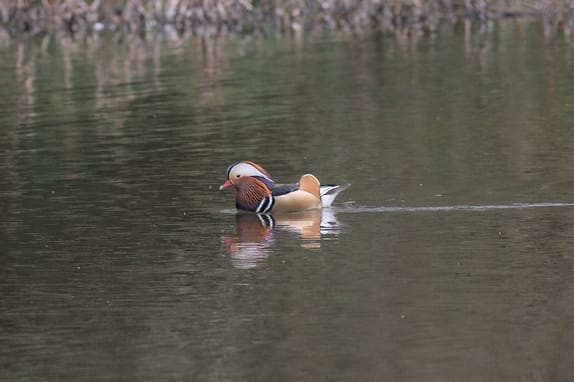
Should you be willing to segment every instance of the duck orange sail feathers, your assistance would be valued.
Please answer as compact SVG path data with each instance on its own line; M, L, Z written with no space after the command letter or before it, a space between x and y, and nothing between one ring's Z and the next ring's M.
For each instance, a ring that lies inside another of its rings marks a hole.
M351 185L321 185L317 178L310 174L303 175L297 184L280 185L275 183L267 172L256 163L248 161L242 161L231 164L227 169L227 181L220 186L220 190L232 187L236 188L236 205L237 209L259 213L269 213L292 212L329 207L339 193L346 189Z

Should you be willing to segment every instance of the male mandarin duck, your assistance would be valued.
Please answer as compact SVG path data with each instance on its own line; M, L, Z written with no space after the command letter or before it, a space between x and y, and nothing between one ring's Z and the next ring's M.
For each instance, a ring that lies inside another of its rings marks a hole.
M316 177L310 174L303 175L297 184L280 185L275 183L267 172L259 165L250 161L241 161L231 164L227 169L227 181L220 186L220 190L232 187L236 188L236 205L237 209L259 213L270 213L293 212L329 207L340 192L348 188L350 184L340 185L321 185Z

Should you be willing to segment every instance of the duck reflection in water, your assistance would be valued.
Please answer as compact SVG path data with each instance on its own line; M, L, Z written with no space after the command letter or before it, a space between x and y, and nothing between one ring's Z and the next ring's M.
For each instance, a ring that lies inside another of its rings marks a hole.
M240 213L236 215L236 235L226 235L222 237L226 250L230 256L234 267L242 269L247 269L256 267L266 258L273 253L276 236L283 235L295 234L300 242L301 247L310 250L320 249L322 236L329 235L337 235L341 229L341 224L337 221L334 211L329 209L311 210L294 213L276 215Z

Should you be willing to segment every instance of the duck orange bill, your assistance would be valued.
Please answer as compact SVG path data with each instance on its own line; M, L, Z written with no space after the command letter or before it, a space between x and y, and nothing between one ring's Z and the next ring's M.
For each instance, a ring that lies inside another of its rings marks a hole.
M233 184L229 181L231 180L227 180L226 182L221 185L220 184L219 190L222 190L233 186Z

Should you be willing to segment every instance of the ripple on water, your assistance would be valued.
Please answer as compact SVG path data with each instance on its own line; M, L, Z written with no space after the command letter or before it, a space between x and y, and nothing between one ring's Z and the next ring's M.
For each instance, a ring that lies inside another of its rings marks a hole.
M517 209L548 208L556 208L560 207L565 208L574 207L574 203L565 203L541 202L539 203L518 203L495 205L462 205L440 206L375 206L349 206L333 209L337 213L362 213L409 212L429 212L452 211L483 211L494 210Z

